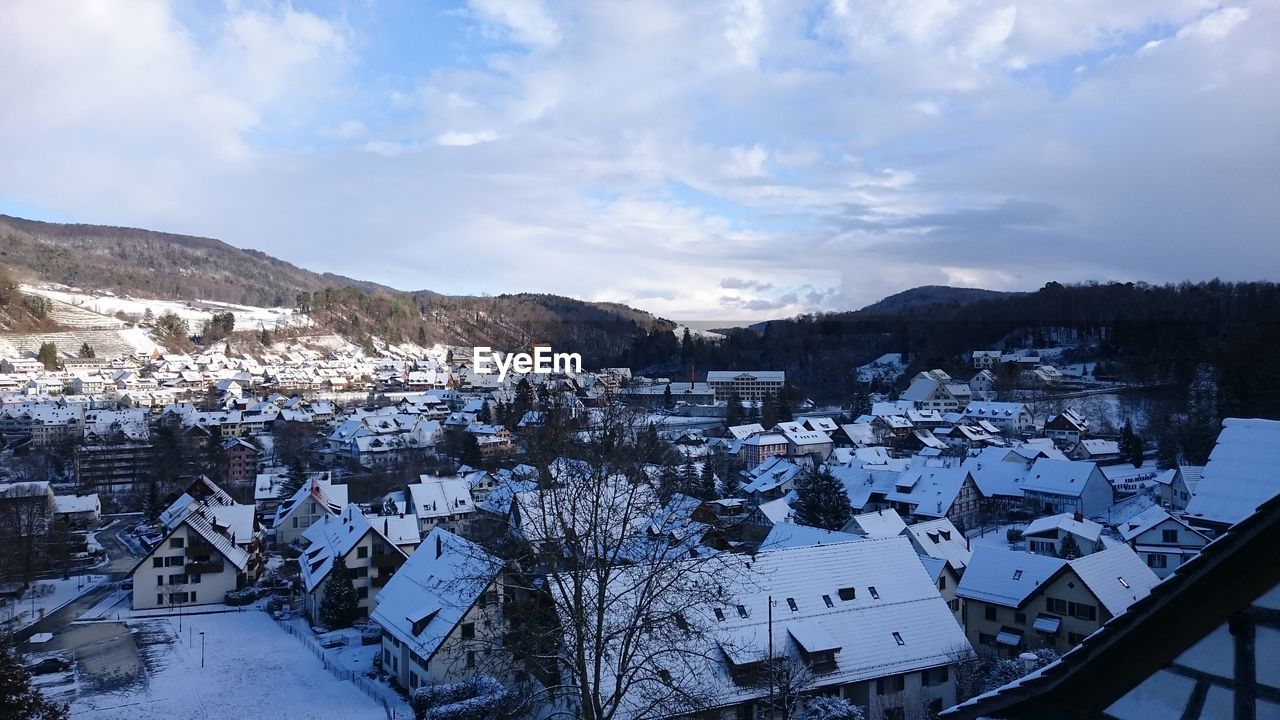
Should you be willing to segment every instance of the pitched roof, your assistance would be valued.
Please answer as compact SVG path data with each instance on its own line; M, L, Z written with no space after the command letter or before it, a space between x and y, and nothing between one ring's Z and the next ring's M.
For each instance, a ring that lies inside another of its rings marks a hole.
M985 546L980 546L974 549L968 565L956 591L957 596L1010 607L1019 607L1046 581L1053 576L1066 564L1065 560L1018 551Z
M422 475L419 483L407 485L409 505L409 510L419 518L431 518L471 512L475 510L468 481L462 478L441 478Z
M967 538L952 523L948 518L944 517L911 525L906 528L916 540L926 555L944 560L958 572L962 572L970 560L972 553Z
M1233 524L1248 516L1258 506L1280 493L1280 421L1229 418L1223 421L1223 429L1203 471L1202 477L1186 509L1188 517L1220 524Z
M396 572L378 594L371 618L422 658L429 660L443 641L499 573L502 563L479 546L440 528L435 528Z
M851 518L851 522L855 523L866 536L876 538L900 536L907 527L900 515L894 509L885 509L856 515Z
M381 524L375 525L353 504L348 504L338 516L326 515L308 527L302 534L308 545L298 559L304 586L308 592L314 590L327 576L332 569L335 558L344 557L371 531L393 546L395 552L401 552L396 544L383 535Z
M1097 541L1103 529L1103 525L1087 519L1076 520L1072 513L1062 513L1056 515L1038 518L1030 522L1023 530L1024 536L1035 535L1051 530L1062 530L1093 541Z
M1127 544L1118 546L1068 561L1069 565L1112 615L1118 615L1139 599L1146 597L1160 580L1140 557Z
M1042 458L1036 461L1026 476L1022 484L1024 491L1031 490L1067 496L1078 496L1083 492L1089 478L1097 468L1096 463L1056 460Z

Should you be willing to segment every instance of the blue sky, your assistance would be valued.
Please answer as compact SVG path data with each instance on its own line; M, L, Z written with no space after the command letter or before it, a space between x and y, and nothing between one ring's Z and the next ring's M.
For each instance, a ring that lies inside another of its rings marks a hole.
M1280 139L1273 119L1280 116L1280 4L1275 0L1085 0L1069 3L968 0L658 1L628 3L480 0L453 3L235 0L214 2L14 0L0 4L0 157L0 212L42 219L127 225L209 236L267 252L315 270L449 293L549 292L627 303L678 319L745 320L858 307L910 286L938 283L1027 290L1047 281L1261 279L1280 264Z

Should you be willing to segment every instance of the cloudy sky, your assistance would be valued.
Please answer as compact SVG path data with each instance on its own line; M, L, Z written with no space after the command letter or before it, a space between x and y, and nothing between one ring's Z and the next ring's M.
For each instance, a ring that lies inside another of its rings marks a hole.
M461 3L330 1L164 2L160 0L5 0L0 9L0 212L41 219L127 225L212 236L322 271L449 293L551 292L630 304L680 319L753 319L859 306L921 283L1027 290L1050 280L1280 279L1280 0L1225 2L1197 0L906 0L558 2L483 0Z

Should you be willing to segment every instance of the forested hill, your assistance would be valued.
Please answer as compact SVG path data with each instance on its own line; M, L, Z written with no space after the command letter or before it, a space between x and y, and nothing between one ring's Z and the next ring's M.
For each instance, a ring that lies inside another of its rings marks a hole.
M584 360L602 362L624 351L636 337L651 331L670 333L675 324L620 304L587 302L546 294L516 294L491 297L447 296L428 290L406 292L337 275L315 273L257 251L237 248L216 239L127 228L94 225L45 223L0 215L0 263L15 279L58 283L97 292L104 291L144 298L218 301L265 307L297 307L303 304L321 328L337 331L358 343L372 335L393 343L406 341L485 345L509 349L544 341L583 353ZM26 329L6 323L0 329Z
M645 338L626 358L635 366L657 365L679 372L688 368L785 369L790 382L810 396L838 399L853 391L853 369L885 353L906 353L912 371L934 367L963 368L963 355L972 349L1071 346L1079 348L1078 356L1102 360L1126 380L1171 382L1182 388L1191 381L1198 364L1210 363L1220 371L1226 411L1247 416L1280 417L1280 286L1270 282L1230 283L1216 282L1160 286L1128 283L1065 285L1052 282L1036 292L981 299L962 304L947 302L893 309L873 306L855 312L809 315L766 323L758 328L729 331L726 340L716 345L694 338L686 348L667 338Z

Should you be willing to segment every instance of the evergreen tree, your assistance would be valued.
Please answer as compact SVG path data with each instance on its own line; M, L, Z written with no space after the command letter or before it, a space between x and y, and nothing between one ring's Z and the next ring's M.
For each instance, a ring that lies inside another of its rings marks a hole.
M259 339L261 344L264 346L268 346L272 345L273 341L272 335L268 329L264 327L261 330Z
M153 323L155 319L152 309L148 307L144 311L142 319L143 323L148 324L148 325Z
M459 461L462 464L477 468L481 466L483 462L483 458L476 435L470 432L465 432L462 440Z
M716 477L711 460L708 458L704 460L701 475L698 496L704 500L714 500L719 498Z
M1160 433L1157 441L1156 460L1157 468L1164 470L1172 469L1178 467L1178 459L1179 453L1177 443L1172 432L1167 429Z
M849 496L842 483L836 479L827 466L823 465L809 471L804 481L796 487L798 498L794 508L796 515L796 520L799 524L831 530L840 530L853 515Z
M31 675L11 650L0 645L0 716L8 720L66 720L68 713L67 706L58 704L47 699L36 689L31 686Z
M1059 557L1065 559L1072 559L1081 557L1082 553L1079 545L1075 538L1074 534L1067 533L1065 538L1063 539L1059 553Z
M736 391L732 391L727 400L726 415L725 421L727 427L732 427L743 424L743 410L740 397Z
M699 494L700 479L696 468L691 459L686 459L680 470L680 492L688 496L697 497Z
M486 400L482 405L480 410L477 414L477 421L483 424L492 424L492 415L489 404Z
M1134 432L1130 438L1128 448L1122 448L1125 452L1126 456L1135 468L1141 467L1145 460L1145 440L1141 434Z
M750 402L747 407L745 417L745 422L749 424L761 422L761 410L760 403L756 402Z
M776 403L776 414L777 422L790 422L795 418L784 388L778 395Z
M159 484L153 480L148 483L144 500L144 516L149 523L153 523L157 522L161 514L165 509L160 496Z
M290 498L300 490L306 482L306 471L301 459L295 458L292 462L284 479L281 484L280 494L279 496L282 500Z
M321 622L327 627L332 629L349 627L357 619L359 599L353 583L353 574L347 566L343 556L338 556L333 562L333 566L326 581L325 593L320 605L319 612Z
M772 429L778 422L775 399L773 393L766 393L761 404L760 416L761 422L766 429Z
M38 352L37 358L44 366L46 370L56 370L58 366L58 353L56 345L52 342L45 342L40 345Z
M1129 457L1131 451L1134 432L1130 419L1126 419L1119 436L1118 445L1122 456Z
M669 410L673 408L675 404L671 389L670 383L668 383L664 389L663 394L663 407Z
M678 472L675 467L668 463L664 463L659 473L658 484L658 490L659 500L664 503L672 497L680 488L680 477Z
M78 353L78 357L87 359L96 357L96 352L93 347L86 342L83 342Z
M855 393L852 399L850 409L850 417L854 420L861 416L870 414L872 407L872 403L869 394L864 390L860 390Z

